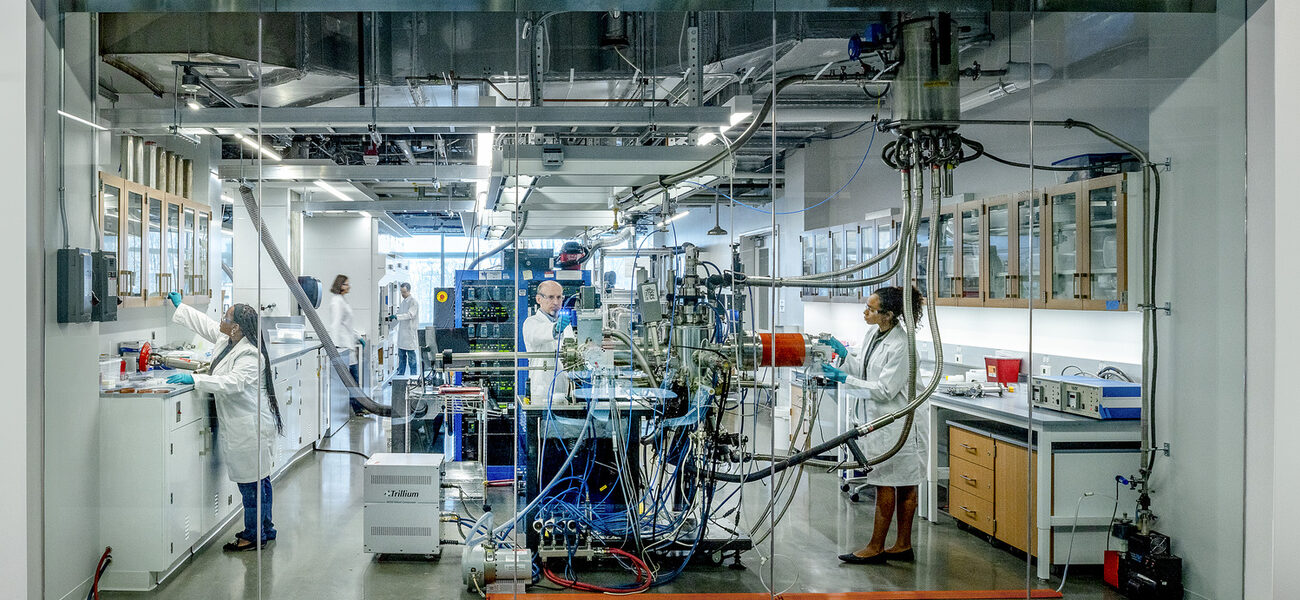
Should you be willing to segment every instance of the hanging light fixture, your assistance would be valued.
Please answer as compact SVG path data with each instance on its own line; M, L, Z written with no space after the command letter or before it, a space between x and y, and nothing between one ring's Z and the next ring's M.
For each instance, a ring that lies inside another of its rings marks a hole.
M714 236L727 235L727 231L720 227L720 220L719 197L715 192L715 204L714 208L715 216L715 227L707 231L707 235Z

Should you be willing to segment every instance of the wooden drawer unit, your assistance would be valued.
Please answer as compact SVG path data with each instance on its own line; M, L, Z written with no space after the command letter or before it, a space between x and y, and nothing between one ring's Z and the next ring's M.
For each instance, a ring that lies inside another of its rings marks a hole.
M989 535L993 535L995 531L994 510L993 502L979 497L955 486L949 489L949 512L955 518Z
M993 469L995 458L995 443L992 438L955 427L949 426L949 449L950 457L956 457L986 469Z
M962 490L985 500L994 501L995 479L993 470L968 461L955 454L950 454L950 488Z

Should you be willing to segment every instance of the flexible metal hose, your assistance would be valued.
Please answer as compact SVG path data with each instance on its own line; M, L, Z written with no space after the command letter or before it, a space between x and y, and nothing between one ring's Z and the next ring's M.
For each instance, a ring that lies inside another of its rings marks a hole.
M750 124L738 138L716 155L708 159L696 166L678 173L662 177L658 181L641 186L615 202L621 212L627 209L627 205L656 190L666 190L672 186L703 173L723 160L741 146L748 142L758 131L764 123L774 104L776 97L785 89L792 85L815 82L816 76L803 74L791 76L777 82L772 91L757 114L753 118ZM836 77L835 82L865 82L871 79L863 75L849 75L843 78Z
M621 341L628 346L635 360L655 388L659 388L661 384L651 368L649 363L644 355L627 333L621 331L610 329L603 330L604 335Z
M353 378L349 369L349 364L344 361L319 315L301 285L291 271L287 262L271 237L261 218L259 206L250 187L240 184L239 191L253 226L257 231L263 247L309 322L315 330L335 372L349 390L352 397L366 409L381 416L392 416L391 407L378 404L367 395Z

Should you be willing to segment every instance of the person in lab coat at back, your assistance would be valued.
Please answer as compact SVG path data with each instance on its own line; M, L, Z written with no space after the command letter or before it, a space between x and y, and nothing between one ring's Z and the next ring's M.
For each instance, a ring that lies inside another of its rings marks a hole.
M417 335L417 328L419 321L419 304L412 294L410 284L405 282L400 285L400 291L402 299L395 315L391 315L387 319L398 321L398 339L397 343L399 364L395 375L401 376L406 374L408 364L410 375L417 375L418 371L416 363Z
M245 551L263 547L277 536L272 520L272 494L270 476L276 434L282 432L282 421L270 374L269 361L264 347L259 348L258 311L246 304L234 304L219 322L183 303L181 294L173 292L168 296L176 309L172 320L215 344L208 374L179 373L168 378L167 383L193 385L197 393L214 395L219 429L218 438L219 448L226 462L229 479L237 483L241 494L244 511L244 530L236 534L236 540L222 546L225 551ZM260 398L263 385L266 391L265 402Z
M350 360L349 369L353 379L360 385L359 370L359 357L353 349L353 344L361 346L364 352L365 343L361 332L352 325L353 313L351 306L344 297L351 291L349 279L346 275L337 274L331 286L330 292L324 304L324 322L330 338L339 350L349 350L348 356ZM355 390L349 390L351 407L355 416L363 416L369 413L355 398L357 394Z
M536 293L537 311L523 323L523 343L527 352L556 352L561 338L574 337L575 333L570 325L571 317L569 313L560 311L564 298L562 286L557 281L547 280L539 284ZM568 394L569 380L554 358L546 359L530 359L534 361L542 360L548 368L539 370L530 370L530 398L533 403L545 402L548 398L563 401Z
M823 363L824 376L846 387L846 394L850 402L856 402L855 420L862 422L900 410L908 403L908 365L907 330L920 321L923 300L918 290L911 289L914 314L909 318L904 316L903 287L886 287L869 296L864 318L869 326L859 350L851 354L839 341L832 339L831 344L843 359L842 369ZM853 553L840 555L839 560L853 564L880 564L890 560L907 562L914 560L911 535L917 506L919 485L925 480L925 419L921 413L923 408L918 406L917 415L900 451L875 467L864 479L876 488L876 507L872 537L865 547ZM866 456L874 458L887 452L898 441L904 422L899 420L865 437L863 444ZM898 533L893 546L885 547L888 531L896 515Z

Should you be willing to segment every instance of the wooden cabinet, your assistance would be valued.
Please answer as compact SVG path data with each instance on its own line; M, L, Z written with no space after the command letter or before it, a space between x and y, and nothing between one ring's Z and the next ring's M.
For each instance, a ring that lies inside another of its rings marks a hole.
M100 244L103 250L118 253L118 294L125 306L161 305L167 292L179 291L186 296L199 296L202 302L211 294L206 275L210 264L211 236L211 212L209 208L177 195L170 194L100 172L97 214L100 227Z
M1037 453L1029 453L1025 446L956 426L949 426L949 512L956 519L1011 546L1037 557L1035 512L1028 496L1037 478L1029 476L1029 468Z
M1048 308L1092 309L1097 310L1127 310L1126 237L1127 201L1124 174L1118 174L1060 185L1049 189L1044 209L1045 236L1044 241L1044 300Z
M1025 446L997 440L995 444L996 459L993 473L995 480L994 487L997 491L994 508L995 534L996 539L1033 556L1037 556L1036 506L1030 499L1031 490L1036 490L1037 473L1030 475L1031 465L1036 465L1036 452L1031 454Z

